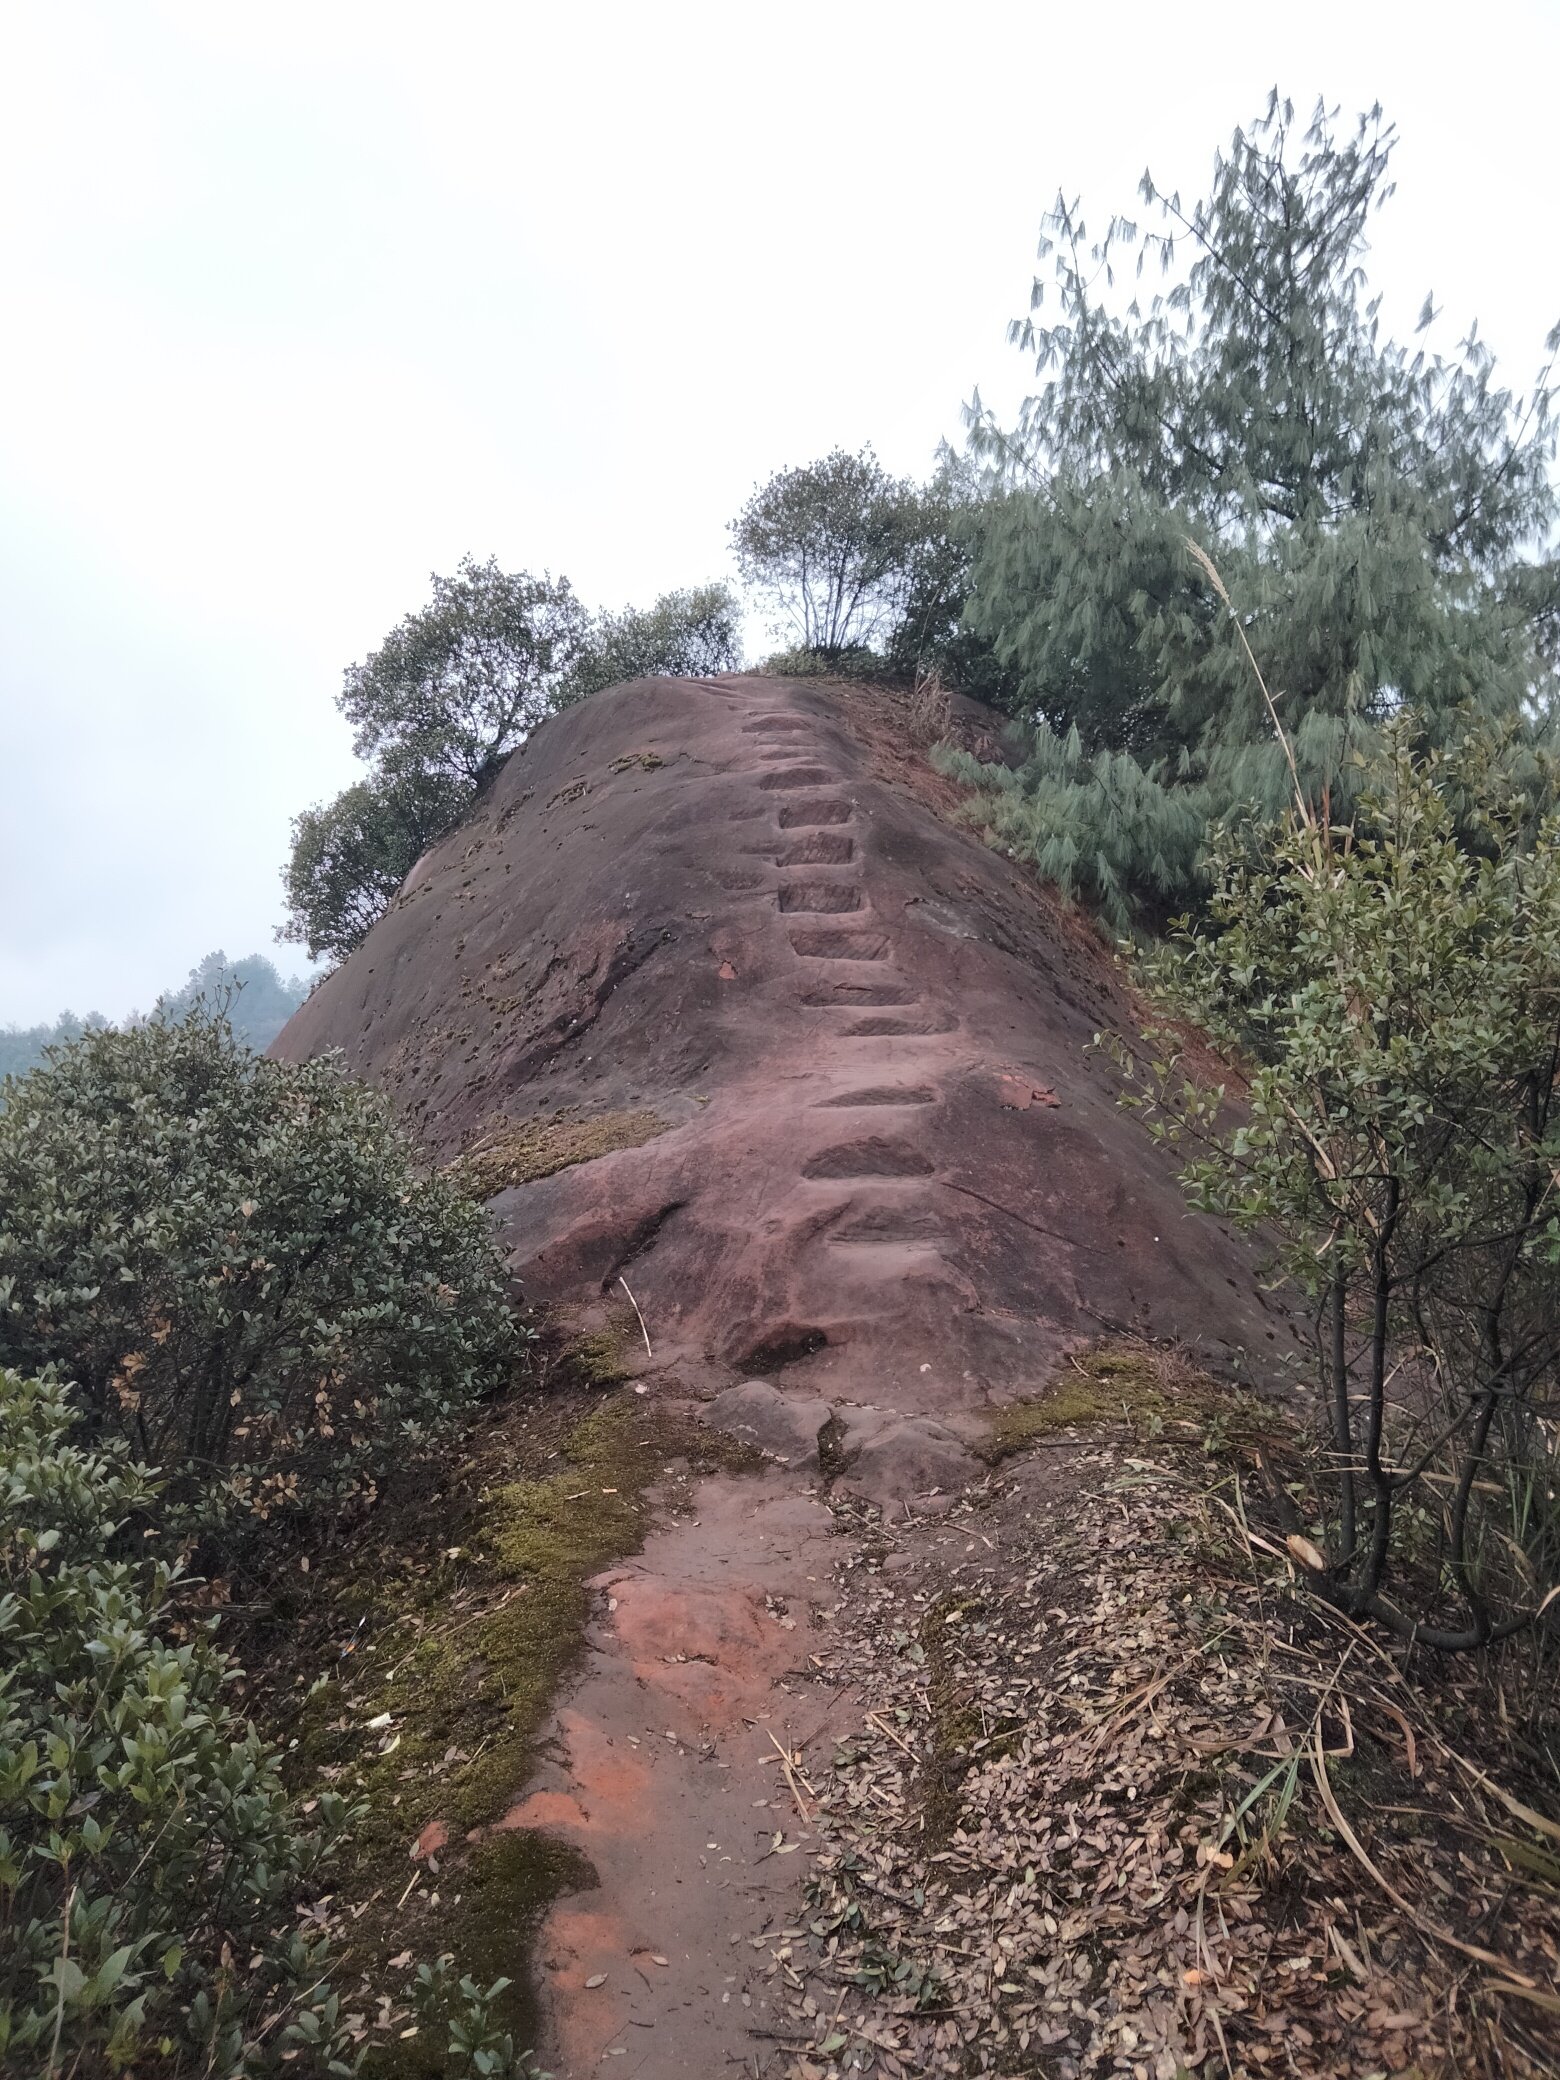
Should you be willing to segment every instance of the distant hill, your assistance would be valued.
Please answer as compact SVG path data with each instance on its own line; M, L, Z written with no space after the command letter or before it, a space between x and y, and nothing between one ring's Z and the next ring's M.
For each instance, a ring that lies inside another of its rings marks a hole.
M256 954L231 963L219 949L203 958L179 990L162 994L154 1005L153 1016L169 1019L182 1017L202 1002L213 1009L224 1005L235 1034L257 1051L265 1051L308 994L311 983L303 977L284 978L269 959Z
M270 960L257 954L231 962L220 948L203 957L180 988L160 994L150 1016L177 1020L202 1002L213 1008L224 1006L236 1034L258 1052L266 1049L308 994L309 984L305 977L283 977ZM0 1076L21 1075L38 1064L47 1048L79 1037L84 1031L105 1028L113 1022L97 1011L81 1016L67 1009L54 1022L27 1027L0 1026ZM141 1023L142 1014L132 1013L123 1023Z
M12 1026L0 1028L0 1077L22 1074L38 1064L46 1047L77 1038L86 1030L103 1028L112 1023L98 1012L89 1013L84 1018L66 1009L53 1024L42 1024L27 1028Z

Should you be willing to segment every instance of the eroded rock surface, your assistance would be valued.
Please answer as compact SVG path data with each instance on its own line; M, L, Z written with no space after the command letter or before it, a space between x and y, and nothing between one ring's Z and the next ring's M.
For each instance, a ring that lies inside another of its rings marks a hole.
M820 1471L819 1436L832 1415L829 1402L814 1395L786 1396L767 1381L753 1380L720 1391L706 1407L704 1416L714 1427L765 1452L784 1465Z
M352 1067L387 1089L440 1153L451 1157L499 1119L654 1111L671 1131L500 1195L495 1202L516 1273L532 1298L588 1316L628 1277L662 1369L699 1388L782 1372L790 1389L939 1416L1041 1388L1067 1345L1111 1328L1181 1339L1216 1371L1294 1335L1228 1235L1186 1209L1170 1167L1117 1105L1114 1069L1088 1046L1097 1029L1135 1030L1136 1017L1097 938L1032 879L933 812L952 790L894 738L888 698L823 682L738 678L633 682L548 722L508 763L468 823L432 851L360 950L317 989L275 1045L290 1059L340 1046Z

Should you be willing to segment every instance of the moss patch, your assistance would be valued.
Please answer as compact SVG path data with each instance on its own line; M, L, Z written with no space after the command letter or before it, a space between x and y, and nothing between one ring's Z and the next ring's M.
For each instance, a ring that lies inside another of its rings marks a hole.
M1212 1379L1170 1349L1129 1338L1113 1338L1071 1355L1046 1393L1015 1401L994 1412L981 1456L993 1466L1043 1440L1069 1431L1111 1428L1142 1442L1164 1438L1183 1445L1194 1441L1213 1454L1259 1446L1271 1448L1282 1425L1276 1411L1241 1389Z
M591 1890L598 1882L594 1869L583 1855L554 1838L532 1831L509 1831L486 1839L472 1855L468 1882L471 1931L466 1944L467 1967L484 1985L500 1975L511 1975L550 1904L564 1893Z
M489 1128L448 1167L451 1175L473 1196L482 1199L620 1150L641 1146L668 1130L668 1124L651 1111L613 1111L582 1117L569 1114L523 1121L503 1121Z
M1070 1359L1046 1393L1013 1402L994 1412L982 1456L993 1466L1040 1440L1070 1430L1123 1421L1136 1433L1140 1428L1156 1429L1163 1421L1167 1406L1166 1358L1151 1346L1123 1340L1102 1343Z
M568 1846L540 1832L515 1830L485 1838L464 1860L453 1934L457 1967L484 1989L503 1977L513 1982L503 1998L504 2021L525 2047L534 2046L541 2018L534 1988L527 1981L526 1968L531 1946L552 1902L564 1894L592 1889L599 1881L589 1860ZM447 2080L451 2069L444 2029L436 2027L374 2048L367 2068L376 2080Z
M343 1763L341 1788L369 1796L372 1818L359 1847L393 1851L400 1860L425 1822L440 1818L455 1837L500 1817L527 1777L535 1739L559 1683L578 1654L590 1603L589 1578L642 1543L650 1485L667 1477L668 1463L704 1457L709 1433L693 1424L647 1407L632 1394L619 1394L575 1417L552 1451L523 1479L494 1481L481 1493L461 1546L450 1547L420 1576L370 1585L379 1628L345 1674L316 1692L303 1740L316 1764ZM389 1713L379 1742L363 1742L363 1726ZM392 1623L383 1623L385 1592L403 1607ZM345 1590L349 1612L361 1598Z
M762 1458L690 1419L655 1409L629 1391L605 1398L570 1387L498 1417L450 1492L426 1495L340 1560L336 1578L315 1591L308 1661L292 1699L271 1698L264 1716L291 1738L289 1776L304 1798L326 1786L363 1805L364 1815L335 1872L342 1936L364 1973L354 2004L370 2009L410 1977L387 1963L396 1952L421 1960L453 1952L456 1968L486 1985L502 1975L515 1981L500 2003L504 2023L526 2044L537 2020L527 1961L532 1935L553 1898L596 1882L590 1864L546 1834L492 1829L525 1789L538 1737L558 1690L581 1652L594 1575L642 1544L653 1484L676 1506L692 1475L761 1466ZM373 2070L414 2080L443 2071L437 2029L375 2048ZM448 1834L431 1859L413 1860L411 1848L434 1821Z
M559 1375L572 1386L602 1389L622 1383L629 1375L623 1358L622 1341L611 1329L583 1334L572 1340L558 1365Z

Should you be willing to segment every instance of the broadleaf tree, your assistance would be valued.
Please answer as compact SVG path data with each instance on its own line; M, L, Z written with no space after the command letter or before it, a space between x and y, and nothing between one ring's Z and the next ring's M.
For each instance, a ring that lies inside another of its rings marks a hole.
M304 945L312 956L345 960L385 911L420 856L460 821L480 790L535 726L558 708L626 678L728 671L741 661L735 604L724 586L708 586L664 594L652 608L591 616L565 579L510 572L466 557L453 577L433 576L431 603L404 618L369 658L348 668L338 705L355 728L354 747L369 771L332 801L306 809L293 821L291 853L283 871L287 917L277 937Z
M903 580L884 640L884 653L894 675L913 682L932 673L947 687L1000 706L1009 706L1017 687L1013 676L997 657L990 641L971 626L967 613L990 507L971 461L945 450L930 481L916 492L908 513L906 556Z
M742 657L738 604L728 586L720 583L663 593L649 609L625 608L619 612L604 611L594 618L577 658L559 686L555 705L570 705L592 693L636 678L665 676L698 677L739 669Z
M1554 351L1525 394L1504 386L1478 333L1440 348L1429 299L1411 346L1389 338L1365 272L1370 226L1390 193L1395 133L1376 108L1348 127L1323 105L1303 124L1279 96L1217 156L1207 195L1188 202L1143 176L1150 228L1116 217L1095 237L1077 201L1057 200L1040 246L1050 270L1012 334L1042 380L1009 429L974 400L971 447L988 472L989 495L965 620L1013 677L1012 706L1035 727L1033 758L986 806L997 836L1125 923L1145 904L1173 908L1203 887L1201 832L1240 801L1281 808L1286 774L1231 625L1186 548L1188 537L1216 560L1263 662L1309 789L1347 798L1352 754L1407 700L1434 742L1465 702L1543 731L1554 719L1560 646L1560 563L1556 554Z
M737 564L744 581L767 598L776 614L775 633L788 634L798 647L828 659L871 644L897 625L921 533L922 519L916 486L885 471L869 446L853 454L837 448L812 464L779 471L756 490L730 527Z
M291 849L283 874L288 916L277 937L304 945L311 958L345 959L388 908L419 857L459 820L474 790L442 770L404 768L393 773L376 773L343 791L330 802L305 809L293 820Z
M368 659L347 669L339 706L354 727L356 755L394 772L412 770L474 785L480 784L548 711L550 698L585 641L589 616L566 580L502 571L493 557L481 565L468 555L452 578L433 574L431 603L403 618Z

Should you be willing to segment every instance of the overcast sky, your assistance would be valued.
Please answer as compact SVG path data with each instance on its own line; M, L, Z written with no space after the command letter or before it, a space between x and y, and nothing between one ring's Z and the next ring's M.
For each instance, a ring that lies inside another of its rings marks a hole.
M0 0L0 1024L146 1005L212 947L272 953L289 817L354 777L347 732L332 703L342 673L467 552L568 575L589 603L618 605L727 573L725 524L760 476L867 439L893 469L924 474L973 386L1012 400L1024 375L1004 327L1026 304L1039 217L1063 185L1099 217L1134 205L1141 171L1199 193L1216 145L1278 85L1307 109L1320 91L1352 112L1379 98L1402 131L1397 197L1377 224L1373 272L1407 327L1429 287L1457 320L1477 314L1510 379L1526 383L1560 309L1555 141L1560 0L1488 0L1475 10L1396 4L1055 6L1048 0L736 5L308 0L308 5Z

